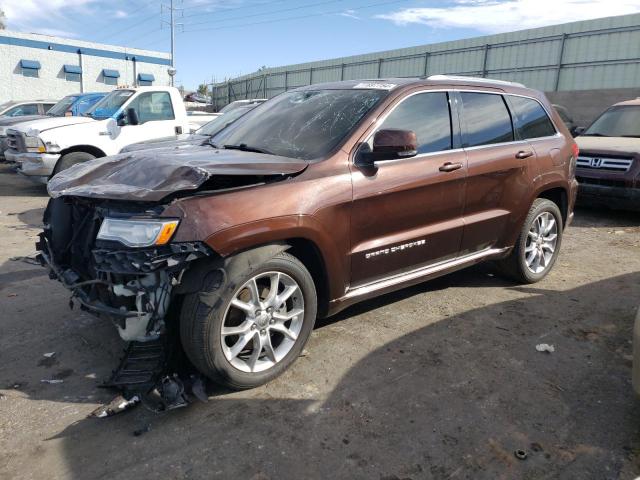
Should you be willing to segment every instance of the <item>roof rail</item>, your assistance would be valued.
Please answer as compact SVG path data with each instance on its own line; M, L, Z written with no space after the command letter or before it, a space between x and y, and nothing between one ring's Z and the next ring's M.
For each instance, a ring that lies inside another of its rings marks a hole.
M439 74L427 77L427 80L442 80L465 81L472 81L477 83L498 84L508 85L521 87L526 88L524 84L516 82L486 78L482 77L477 77L457 75L447 75Z

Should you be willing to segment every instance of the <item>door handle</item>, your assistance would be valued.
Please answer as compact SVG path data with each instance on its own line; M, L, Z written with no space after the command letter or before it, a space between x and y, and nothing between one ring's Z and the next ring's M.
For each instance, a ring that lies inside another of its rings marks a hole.
M459 169L463 167L462 163L458 162L453 163L451 162L446 162L446 163L439 167L439 170L443 172L451 172Z
M532 156L534 152L530 151L520 151L516 153L515 157L518 159L524 159Z

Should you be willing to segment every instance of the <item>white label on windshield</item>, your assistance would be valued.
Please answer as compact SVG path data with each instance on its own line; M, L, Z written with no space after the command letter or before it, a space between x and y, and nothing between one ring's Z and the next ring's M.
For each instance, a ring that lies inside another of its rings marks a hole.
M355 89L371 89L386 90L390 90L397 86L395 84L387 83L367 82L363 82L358 84L353 87Z

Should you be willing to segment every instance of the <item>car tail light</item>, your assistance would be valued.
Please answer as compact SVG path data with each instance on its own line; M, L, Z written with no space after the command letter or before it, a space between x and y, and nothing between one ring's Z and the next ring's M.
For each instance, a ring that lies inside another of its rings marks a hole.
M579 155L579 149L578 145L574 142L572 145L572 156L570 160L569 177L574 179L576 170L577 163L577 159Z

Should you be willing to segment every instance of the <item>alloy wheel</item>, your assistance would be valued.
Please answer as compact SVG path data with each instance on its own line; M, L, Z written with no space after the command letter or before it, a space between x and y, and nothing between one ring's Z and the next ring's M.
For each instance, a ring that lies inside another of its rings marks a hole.
M304 320L304 300L301 289L296 281L285 273L272 271L258 274L250 279L236 290L226 310L221 329L222 349L226 359L238 370L251 373L260 372L270 369L283 359L293 347L301 331Z
M549 212L543 212L534 219L528 232L524 255L527 268L532 272L536 274L542 273L550 264L557 246L558 234L558 225L554 216Z

